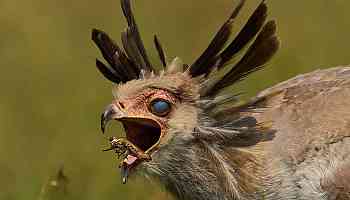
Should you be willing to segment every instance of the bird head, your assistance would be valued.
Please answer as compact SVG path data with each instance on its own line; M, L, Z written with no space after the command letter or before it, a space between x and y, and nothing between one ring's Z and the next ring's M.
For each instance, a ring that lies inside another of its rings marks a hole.
M222 128L227 121L244 123L237 115L232 115L230 119L225 117L219 117L225 112L224 105L230 105L237 103L235 94L219 94L223 89L245 78L248 74L261 68L274 54L278 50L279 43L275 34L276 26L274 21L266 21L267 7L263 1L253 13L246 24L237 35L235 39L228 43L232 25L245 1L240 1L235 9L216 34L206 50L190 65L184 64L177 56L169 62L156 35L154 39L154 43L162 64L161 67L156 68L150 62L142 42L129 0L121 0L121 6L127 21L127 27L122 33L123 50L104 32L94 28L92 32L92 39L100 49L109 66L96 59L96 65L98 69L106 78L114 83L113 92L114 98L101 115L101 128L103 133L108 122L116 120L122 123L125 131L125 138L111 140L119 149L123 149L124 160L121 165L124 178L128 176L130 170L137 170L138 166L145 167L155 166L160 163L159 157L166 158L170 154L179 154L175 150L174 145L181 145L196 140L205 140L209 142L224 140L226 134L237 135L239 128L238 124L235 130ZM241 55L239 60L234 64L231 59L237 55ZM231 107L230 110L238 109L240 106ZM217 132L221 126L222 133Z
M196 112L197 111L195 103L198 98L198 84L186 73L165 74L158 76L152 75L115 86L114 91L114 99L110 105L108 105L101 118L101 125L103 130L108 121L113 119L122 122L126 132L126 139L134 145L140 150L147 153L151 153L157 150L161 144L167 144L167 140L171 138L169 129L190 129L195 126Z
M185 67L177 57L170 65L173 71L163 71L162 74L156 75L151 72L145 72L142 78L129 81L125 83L116 85L113 90L114 98L111 104L107 106L101 117L101 127L103 131L108 122L112 120L116 120L122 123L125 131L125 142L133 147L136 151L130 151L122 163L122 169L129 171L123 176L128 176L129 172L144 162L152 162L152 158L157 156L158 152L163 150L176 134L181 134L181 137L190 137L192 132L196 126L198 115L198 109L196 103L199 99L199 84L197 79L193 79L188 72L183 72L181 68ZM148 159L144 159L144 154L148 155Z

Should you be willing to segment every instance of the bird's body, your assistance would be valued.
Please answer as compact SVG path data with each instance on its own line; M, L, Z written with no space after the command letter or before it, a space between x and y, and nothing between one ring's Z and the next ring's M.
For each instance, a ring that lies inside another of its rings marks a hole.
M276 25L274 21L265 22L267 13L267 7L263 0L233 41L225 47L231 32L231 25L243 5L244 1L240 2L229 18L220 29L207 49L191 66L185 65L177 57L171 62L167 62L164 52L156 36L155 44L164 67L160 72L153 68L148 59L139 34L128 0L121 0L123 11L129 25L122 35L124 51L120 48L102 31L94 30L92 38L101 50L110 67L97 60L97 67L107 79L117 83L114 89L114 99L102 114L101 125L103 132L108 121L114 119L122 122L126 133L126 138L111 138L111 146L123 159L120 166L124 184L129 175L135 171L141 171L148 176L157 180L179 200L284 199L328 199L345 200L350 199L350 126L350 68L343 67L318 71L297 77L265 90L249 101L243 104L237 101L237 95L225 92L223 89L243 79L250 73L260 69L277 51L279 42L276 36ZM247 49L237 64L230 68L232 58Z
M271 122L272 129L276 131L272 140L263 143L261 147L249 149L262 163L264 171L260 172L270 178L263 182L272 184L273 188L269 191L280 192L278 196L273 195L265 199L350 199L350 101L350 67L339 67L325 70L321 70L298 76L267 89L258 94L252 101L257 107L264 107L257 112L249 112L245 115L254 117L259 123Z
M274 159L273 164L268 167L275 171L279 171L289 175L282 182L290 186L283 195L287 195L289 190L291 199L313 199L350 199L350 103L348 100L350 97L350 67L339 67L325 70L320 70L293 78L268 89L260 93L257 98L260 104L264 104L267 107L262 112L249 114L261 122L268 121L272 121L272 128L276 131L274 139L266 143L263 149L265 156L264 160Z
M249 102L239 108L242 112L236 109L227 111L219 114L225 118L236 116L240 112L241 126L238 122L236 126L249 127L249 124L256 126L256 124L270 124L271 128L267 132L266 141L258 142L253 139L251 144L243 142L251 140L217 143L212 143L205 138L187 141L181 137L170 145L171 150L155 158L156 165L145 163L147 173L159 178L160 182L179 199L221 199L296 199L307 200L332 199L345 200L350 198L350 101L350 67L340 67L324 70L320 70L307 74L298 76L261 92ZM202 127L198 134L207 135L211 130L214 135L216 130ZM247 111L247 107L255 106L256 109Z

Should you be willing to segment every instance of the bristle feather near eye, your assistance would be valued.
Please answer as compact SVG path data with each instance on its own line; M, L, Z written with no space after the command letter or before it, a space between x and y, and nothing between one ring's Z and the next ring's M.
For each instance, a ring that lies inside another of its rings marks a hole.
M183 72L184 70L184 66L183 62L180 58L176 57L175 57L167 67L166 69L166 73L170 74L172 73Z

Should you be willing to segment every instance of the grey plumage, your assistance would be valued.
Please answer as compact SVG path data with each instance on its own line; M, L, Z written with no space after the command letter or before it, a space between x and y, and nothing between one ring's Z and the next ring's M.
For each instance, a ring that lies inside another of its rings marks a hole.
M240 1L237 7L218 32L204 53L189 67L178 58L167 64L164 51L156 37L154 41L161 61L165 68L157 73L150 63L139 34L128 0L121 0L122 8L128 23L127 29L122 34L124 52L103 32L94 30L92 37L111 67L107 67L98 60L97 67L106 78L118 84L113 89L114 99L101 116L101 128L104 129L108 121L113 119L122 122L126 132L126 137L121 139L114 138L111 149L126 155L121 162L124 183L127 179L129 172L138 171L159 182L179 200L269 199L273 200L292 199L332 199L343 200L350 199L350 132L349 128L350 116L350 67L343 67L319 71L299 76L263 91L254 98L243 103L238 100L239 95L228 93L220 94L223 89L243 79L251 73L263 67L276 52L279 46L279 41L276 35L276 23L272 20L265 23L267 16L267 4L262 1L237 36L224 48L229 37L233 20L238 14L245 1ZM242 57L235 65L228 66L233 57L242 52ZM227 73L220 75L223 66L228 67ZM246 51L242 51L253 41Z

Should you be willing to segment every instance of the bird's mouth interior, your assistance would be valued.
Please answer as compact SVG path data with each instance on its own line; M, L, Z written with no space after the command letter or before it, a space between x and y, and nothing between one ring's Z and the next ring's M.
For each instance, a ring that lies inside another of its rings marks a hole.
M121 120L125 130L127 140L144 152L147 152L153 149L158 143L160 139L161 135L161 128L159 124L153 120L141 118L127 118L129 119L125 119Z
M124 119L117 119L122 123L125 130L126 140L123 138L117 138L111 137L110 140L111 148L105 150L105 151L114 149L118 156L123 155L123 160L119 166L121 169L122 183L126 184L130 171L130 170L134 170L136 166L137 166L144 161L149 161L152 159L150 155L155 148L159 143L161 135L161 126L155 121L150 119L140 118L122 118Z

